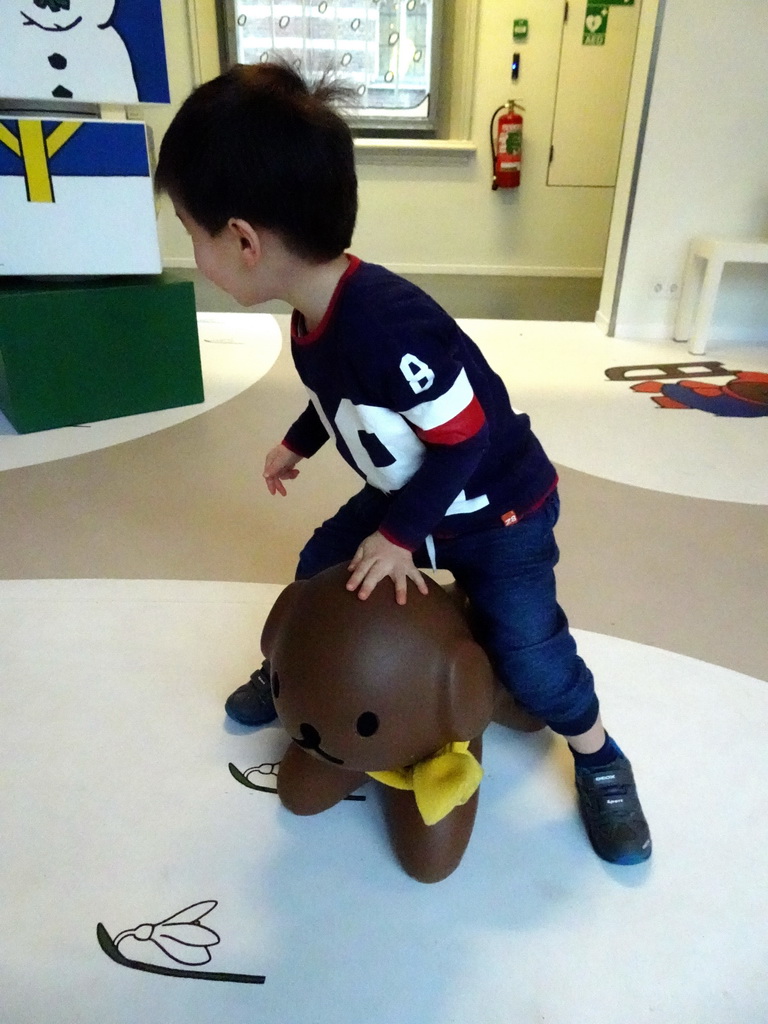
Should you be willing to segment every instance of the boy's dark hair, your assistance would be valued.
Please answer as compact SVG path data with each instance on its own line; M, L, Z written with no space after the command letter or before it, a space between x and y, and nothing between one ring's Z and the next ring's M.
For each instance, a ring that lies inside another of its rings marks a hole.
M357 214L357 186L352 135L348 126L331 104L348 97L350 91L326 78L311 86L290 66L278 61L254 65L238 65L196 89L181 106L163 138L155 178L156 191L169 193L196 222L216 236L233 216L276 232L293 252L305 259L321 262L338 257L350 244Z

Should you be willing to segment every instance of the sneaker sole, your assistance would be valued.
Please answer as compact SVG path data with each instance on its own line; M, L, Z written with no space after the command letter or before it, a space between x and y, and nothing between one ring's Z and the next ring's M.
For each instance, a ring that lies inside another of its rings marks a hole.
M628 855L624 857L607 862L622 866L630 866L646 862L650 858L652 850L638 855Z
M225 711L228 717L239 724L250 727L256 727L268 724L277 720L277 714L275 713L267 717L263 717L258 719L254 719L239 715L235 713L225 704Z
M615 864L621 866L630 866L643 863L651 857L652 851L652 847L650 844L647 850L642 850L637 853L627 854L618 858L609 858L597 853L605 862Z

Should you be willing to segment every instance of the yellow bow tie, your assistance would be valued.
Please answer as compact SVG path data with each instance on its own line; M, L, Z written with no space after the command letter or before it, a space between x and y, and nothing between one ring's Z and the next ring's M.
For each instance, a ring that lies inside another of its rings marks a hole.
M447 745L431 756L407 768L367 772L369 776L387 785L400 789L413 791L418 809L426 825L436 824L456 807L466 803L478 788L483 774L482 767L469 749L469 742L455 742Z

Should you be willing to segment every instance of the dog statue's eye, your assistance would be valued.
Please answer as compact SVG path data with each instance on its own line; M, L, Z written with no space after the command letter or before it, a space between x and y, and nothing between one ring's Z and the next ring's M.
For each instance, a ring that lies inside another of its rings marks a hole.
M280 690L280 681L277 672L273 672L271 676L271 682L273 698L275 699L279 698Z
M358 734L364 737L369 737L375 734L379 727L379 720L376 714L372 712L364 712L357 720L356 727Z

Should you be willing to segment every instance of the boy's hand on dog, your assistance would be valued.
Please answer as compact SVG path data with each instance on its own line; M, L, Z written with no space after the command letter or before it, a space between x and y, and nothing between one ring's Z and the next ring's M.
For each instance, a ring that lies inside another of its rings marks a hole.
M346 585L348 591L358 591L358 597L363 601L370 595L381 580L387 577L393 579L397 604L406 605L407 595L407 580L411 579L423 595L429 594L427 585L422 575L414 564L411 552L391 542L377 531L365 539L358 549L348 567L352 574Z
M299 475L299 471L293 467L303 458L291 451L281 443L270 450L266 456L263 474L267 487L271 495L280 494L285 497L287 493L282 480L294 480Z

